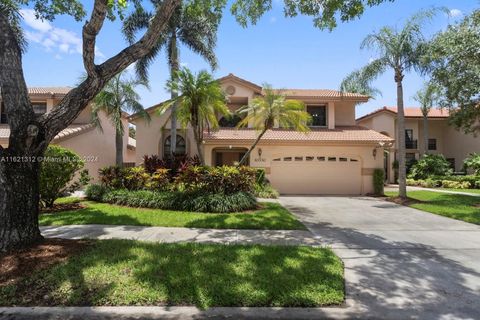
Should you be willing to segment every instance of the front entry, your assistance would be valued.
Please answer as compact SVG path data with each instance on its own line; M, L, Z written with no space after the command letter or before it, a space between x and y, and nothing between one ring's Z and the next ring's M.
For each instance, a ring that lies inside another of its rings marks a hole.
M233 166L239 163L242 158L246 153L249 150L245 148L217 148L212 151L213 153L213 163L217 166L221 166L225 165L229 166ZM245 165L249 165L248 158Z

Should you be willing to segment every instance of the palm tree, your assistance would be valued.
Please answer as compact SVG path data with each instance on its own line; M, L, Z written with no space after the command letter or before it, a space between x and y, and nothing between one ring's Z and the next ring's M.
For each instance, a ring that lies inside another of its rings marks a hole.
M162 47L166 47L169 69L170 67L170 81L176 81L175 76L180 69L179 49L178 44L179 42L204 58L210 65L213 70L217 67L216 57L214 51L217 39L216 35L226 1L220 0L211 5L210 2L202 1L196 1L185 3L178 7L169 22L169 25L165 33L150 54L139 60L136 64L136 71L140 80L145 81L148 79L148 70L150 65L160 52ZM127 39L132 44L135 40L135 35L139 30L147 28L153 13L145 11L146 10L139 5L134 12L124 20L123 32ZM172 104L170 120L171 122L171 141L170 156L173 157L176 149L177 125L177 104ZM171 91L171 100L177 99L176 92ZM154 5L158 3L158 1L151 0Z
M431 83L426 83L428 84L424 84L423 88L416 92L413 99L419 103L420 103L420 107L423 117L423 122L424 126L423 130L424 136L424 154L428 154L428 141L429 137L428 126L428 114L437 100L438 94L437 96L438 91L436 87Z
M277 124L282 128L289 128L298 131L306 132L309 131L308 122L312 120L310 114L305 111L305 106L303 102L296 100L287 100L284 94L277 90L273 90L269 84L263 84L264 95L253 99L250 104L241 108L237 112L245 117L239 122L238 127L245 127L252 123L254 128L260 132L253 144L239 162L239 165L243 165L249 157L251 153L256 146L267 131L273 128Z
M102 111L106 113L115 128L116 134L115 138L116 156L116 163L119 167L123 165L123 144L124 126L122 120L122 116L123 112L128 112L137 113L149 120L149 115L138 101L140 98L139 94L135 91L135 87L139 85L146 85L142 82L137 80L126 79L124 73L122 72L113 77L99 94L94 98L92 110L92 122L95 124L102 130L99 114Z
M399 173L399 196L406 199L406 168L405 157L406 153L405 146L405 127L404 110L403 87L402 83L405 73L411 70L420 70L421 66L421 59L426 47L426 41L422 32L422 25L426 18L431 18L437 10L433 9L427 11L423 11L410 18L401 29L389 27L383 27L377 32L371 34L366 37L361 44L361 48L375 49L378 53L378 57L361 69L346 77L340 87L348 86L349 79L357 77L361 79L359 86L362 87L369 84L388 69L392 70L394 74L394 78L397 88L397 128L398 132L397 136Z
M229 115L230 113L226 105L226 98L218 81L215 81L211 75L206 71L201 71L197 74L193 74L189 69L183 67L175 76L175 80L172 79L167 82L167 88L179 96L164 104L158 111L161 113L176 103L178 106L177 113L178 119L183 128L187 128L188 124L192 127L198 154L201 164L205 165L202 147L204 129L217 129L219 126L218 117L224 115Z

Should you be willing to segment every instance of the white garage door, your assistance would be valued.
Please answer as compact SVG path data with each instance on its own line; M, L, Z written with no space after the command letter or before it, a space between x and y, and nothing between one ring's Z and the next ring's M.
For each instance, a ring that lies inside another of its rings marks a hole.
M361 164L358 157L323 156L286 156L288 157L275 158L271 163L271 173L269 177L271 184L275 188L282 194L311 194L340 195L354 195L361 194Z

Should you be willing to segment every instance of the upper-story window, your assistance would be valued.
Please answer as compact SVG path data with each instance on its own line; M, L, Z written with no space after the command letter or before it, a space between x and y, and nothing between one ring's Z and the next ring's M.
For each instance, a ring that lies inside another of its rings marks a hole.
M326 106L322 105L324 106L307 106L307 112L311 115L312 119L310 123L310 126L317 127L322 127L327 126L327 115Z
M235 127L239 124L238 123L243 119L238 115L235 114L231 115L222 117L219 121L219 126L224 128Z
M7 116L5 111L5 107L3 102L1 102L0 107L0 124L6 124L7 122Z
M47 109L47 104L42 102L33 102L32 105L33 109L35 114L40 115L46 113Z
M437 150L437 140L433 138L429 138L428 141L428 150Z

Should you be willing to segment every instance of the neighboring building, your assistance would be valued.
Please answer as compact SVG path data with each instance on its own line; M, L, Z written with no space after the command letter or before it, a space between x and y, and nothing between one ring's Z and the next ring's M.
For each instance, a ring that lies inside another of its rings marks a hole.
M306 110L313 116L312 132L303 133L281 128L268 131L250 156L249 166L265 168L268 178L274 187L284 194L363 194L373 192L372 174L375 168L383 168L383 146L393 143L393 139L374 131L355 125L355 105L368 101L368 96L340 92L333 90L286 89L285 93L287 98L301 100L306 104ZM254 141L258 133L253 128L236 129L231 121L221 121L223 127L217 131L205 132L205 140L203 152L207 165L231 165L242 157ZM141 164L143 156L155 154L162 157L168 155L170 146L170 115L168 111L161 115L156 115L157 105L146 110L153 116L150 123L137 115L133 115L129 118L136 126L137 154L137 164ZM262 95L262 87L231 74L220 79L221 85L228 97L228 106L231 111L248 104L252 98ZM196 154L196 148L191 129L178 130L177 147L176 153Z
M91 123L91 107L89 106L80 113L73 123L55 137L52 143L68 148L76 152L81 158L85 160L85 167L94 179L98 179L98 170L103 167L115 164L115 129L104 113L99 114L103 130L102 132ZM28 89L34 110L38 114L49 113L72 88L66 87L33 87ZM3 147L8 147L8 140L10 133L4 106L0 102L0 145ZM128 129L126 129L124 140L124 162L135 162L135 140L128 137ZM124 122L125 129L129 127L127 117L125 113Z
M447 160L451 163L455 171L461 171L463 166L463 161L471 152L480 152L480 139L457 130L448 124L448 120L449 114L448 110L432 109L428 116L428 128L429 138L428 145L425 147L423 128L423 117L420 108L405 108L405 128L406 160L412 160L419 159L420 155L424 153L427 147L428 153L437 154L443 154ZM357 124L377 131L396 139L397 129L397 107L384 107L357 119ZM397 145L395 145L387 156L386 154L385 167L388 174L388 181L394 182L394 173L392 168L393 162L396 158Z

